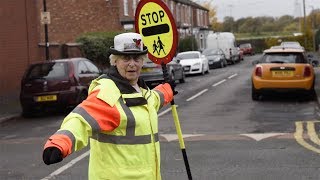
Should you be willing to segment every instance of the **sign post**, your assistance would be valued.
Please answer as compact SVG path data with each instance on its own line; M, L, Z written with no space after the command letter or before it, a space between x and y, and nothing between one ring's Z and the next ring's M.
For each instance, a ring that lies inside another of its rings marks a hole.
M168 63L172 60L175 55L177 47L178 41L178 34L176 26L175 21L169 9L163 1L159 0L140 0L137 6L135 17L135 28L137 33L141 34L144 44L148 49L148 56L154 63L162 65L163 74L165 82L169 81L166 65ZM173 99L171 102L172 113L179 141L181 151L183 156L186 169L189 180L192 180L191 170L190 169L186 152L185 147L177 111L176 106Z

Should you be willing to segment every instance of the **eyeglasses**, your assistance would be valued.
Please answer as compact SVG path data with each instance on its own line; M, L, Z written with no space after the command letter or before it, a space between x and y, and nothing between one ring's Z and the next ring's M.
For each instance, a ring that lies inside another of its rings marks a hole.
M132 59L136 62L142 61L144 59L139 55L124 55L120 57L122 58L120 59L122 59L126 62L128 62Z

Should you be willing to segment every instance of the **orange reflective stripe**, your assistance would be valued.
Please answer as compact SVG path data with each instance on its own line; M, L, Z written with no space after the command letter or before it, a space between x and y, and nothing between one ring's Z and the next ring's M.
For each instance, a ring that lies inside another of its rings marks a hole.
M166 83L164 84L160 84L154 88L154 89L159 91L163 93L164 99L164 105L165 105L171 102L173 98L173 92L171 88L170 84Z
M96 97L100 90L96 90L91 93L86 100L83 101L79 106L85 110L92 118L96 120L99 125L101 130L104 131L111 131L118 127L120 123L120 114L116 106L112 107L108 104L100 99Z
M44 147L44 149L48 147L57 147L62 152L63 158L72 153L72 141L67 135L61 134L53 134L46 143Z

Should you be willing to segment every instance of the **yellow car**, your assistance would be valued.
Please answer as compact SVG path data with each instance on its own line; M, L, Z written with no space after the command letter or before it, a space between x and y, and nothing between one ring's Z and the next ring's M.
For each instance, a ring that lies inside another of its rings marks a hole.
M278 91L282 92L293 91L302 91L306 93L307 97L313 98L315 94L314 87L315 75L313 67L308 61L305 55L305 50L302 48L288 48L281 46L276 46L278 47L273 47L264 51L262 58L256 63L252 73L252 100L259 100L261 94L268 91Z

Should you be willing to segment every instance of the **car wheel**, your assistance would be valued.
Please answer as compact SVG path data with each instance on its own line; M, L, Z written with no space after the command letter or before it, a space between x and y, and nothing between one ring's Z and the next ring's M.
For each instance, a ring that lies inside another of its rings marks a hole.
M222 60L220 63L220 68L223 68L224 66L224 62Z
M81 102L87 98L87 93L85 92L81 92L78 98L78 104L82 103Z
M253 83L252 84L252 91L251 92L252 96L252 100L256 101L259 100L260 95L257 90L256 88L255 90Z
M202 67L201 75L205 75L204 66L203 64Z
M22 107L22 117L27 118L32 118L34 115L35 111L34 110L30 108Z
M185 83L185 76L184 72L182 72L182 76L180 80L179 78L179 83Z

